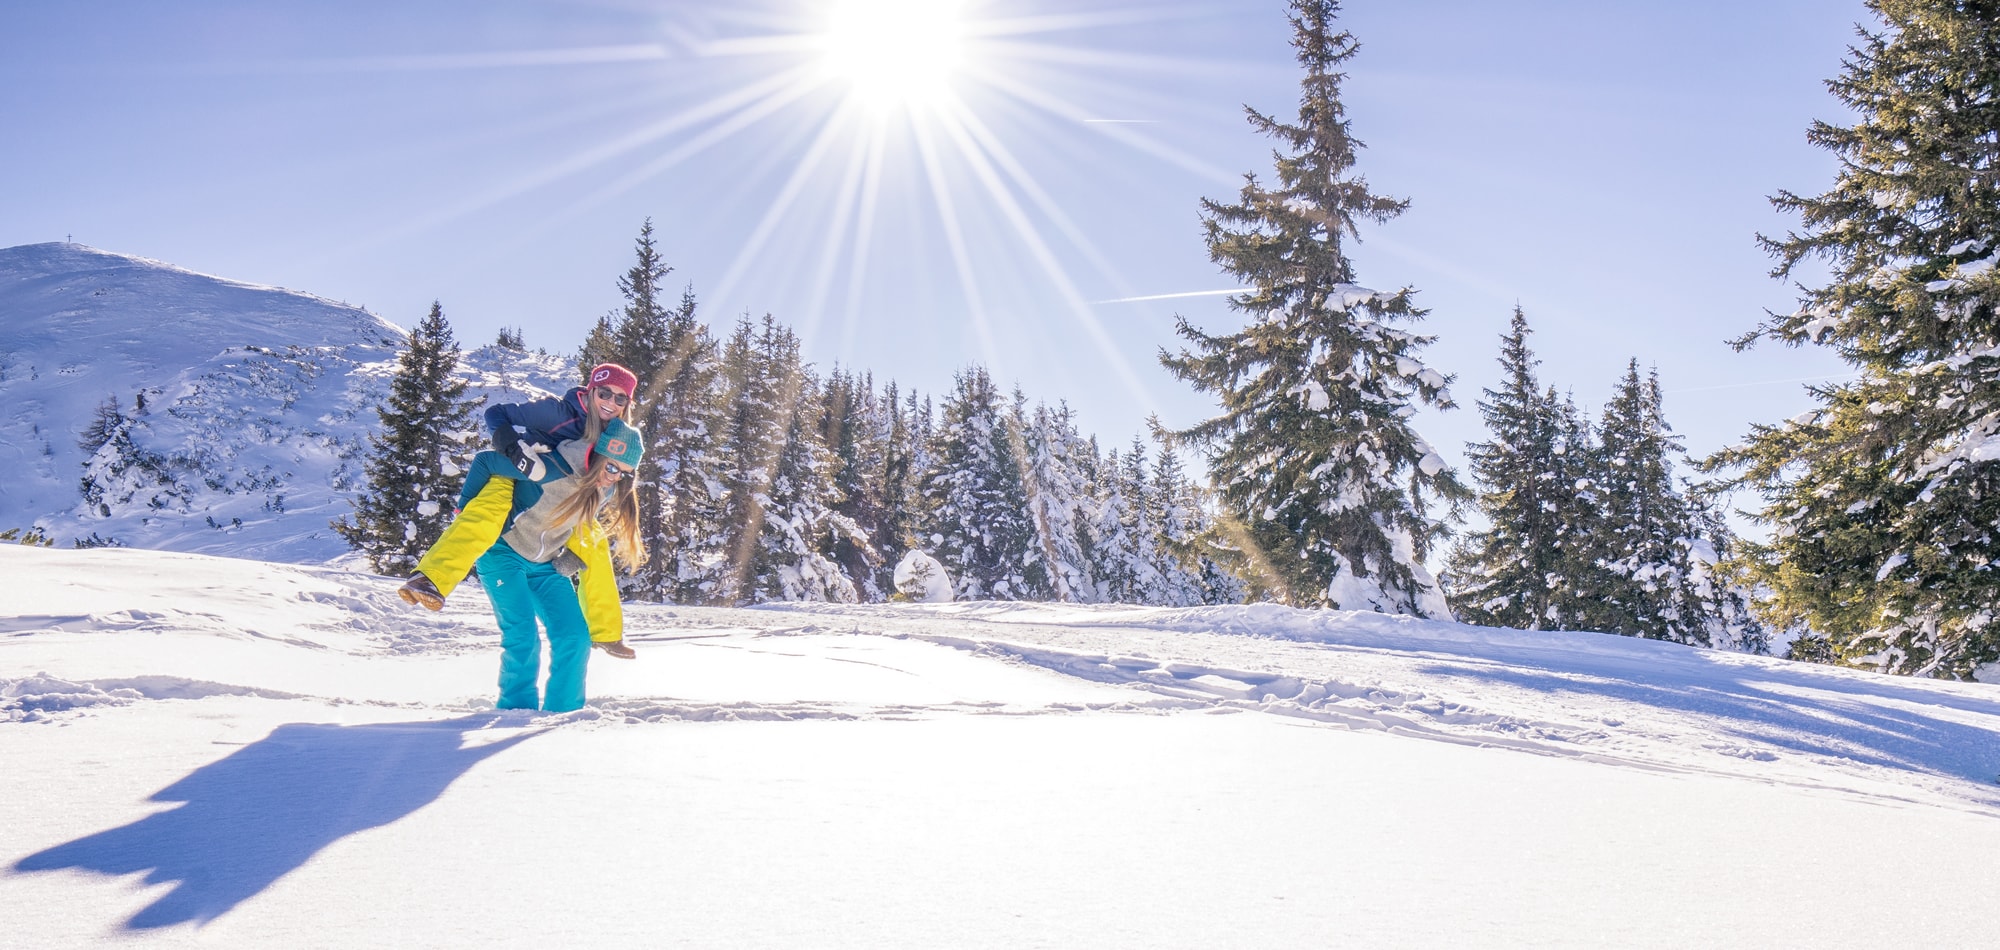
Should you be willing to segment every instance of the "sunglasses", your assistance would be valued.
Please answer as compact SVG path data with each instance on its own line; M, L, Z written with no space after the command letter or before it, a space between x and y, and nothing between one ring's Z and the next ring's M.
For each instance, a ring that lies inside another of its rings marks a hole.
M598 400L611 402L621 408L627 406L630 401L630 397L619 391L606 387L599 387L594 391Z
M607 463L607 470L620 479L627 477L633 474L633 470L619 465L616 463Z

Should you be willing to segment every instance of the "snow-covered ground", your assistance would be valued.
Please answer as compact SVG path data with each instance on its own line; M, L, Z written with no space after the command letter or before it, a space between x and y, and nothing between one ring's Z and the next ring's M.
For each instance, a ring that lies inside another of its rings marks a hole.
M4 947L1134 947L1986 947L2000 941L1988 904L2000 881L2000 687L1894 678L1589 634L1528 634L1373 615L1250 607L1181 610L983 603L739 610L630 606L637 661L592 660L589 708L557 717L491 709L498 639L476 586L433 615L396 601L390 579L338 570L140 550L0 548L0 939Z

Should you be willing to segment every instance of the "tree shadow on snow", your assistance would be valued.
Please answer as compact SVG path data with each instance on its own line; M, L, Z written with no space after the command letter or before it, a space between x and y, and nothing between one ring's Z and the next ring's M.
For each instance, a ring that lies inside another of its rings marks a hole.
M1636 674L1629 678L1597 678L1591 669L1581 676L1523 668L1471 668L1438 664L1419 667L1420 673L1499 682L1548 694L1586 694L1678 712L1714 723L1719 734L1762 746L1910 772L1955 778L1990 787L2000 773L2000 731L1979 722L2000 723L2000 702L1911 689L1884 675L1880 683L1853 676L1832 682L1811 673L1764 669L1721 676L1688 677L1661 670L1651 682Z
M528 732L491 742L468 745L465 740L493 722L491 715L450 720L360 725L287 724L225 758L203 767L151 796L152 801L185 803L178 807L24 857L13 866L16 873L77 868L109 875L145 873L145 884L174 883L173 889L126 921L128 930L214 920L308 861L317 852L347 835L393 822L429 804L475 764L543 730Z

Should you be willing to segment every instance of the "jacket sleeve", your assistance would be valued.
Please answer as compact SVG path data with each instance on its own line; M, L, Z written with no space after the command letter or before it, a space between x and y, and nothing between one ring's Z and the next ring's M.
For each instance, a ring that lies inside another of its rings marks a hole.
M623 639L622 605L608 541L596 519L587 519L571 533L567 547L584 561L584 567L578 576L579 598L593 642L616 642Z
M557 427L572 418L574 414L561 397L551 397L523 403L499 403L487 407L484 418L496 449L503 450L521 437L513 429L518 426L528 431L529 436L540 442L546 442Z

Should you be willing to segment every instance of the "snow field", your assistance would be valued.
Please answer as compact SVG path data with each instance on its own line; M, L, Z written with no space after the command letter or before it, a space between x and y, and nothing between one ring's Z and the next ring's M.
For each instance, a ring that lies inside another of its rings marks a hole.
M476 586L435 615L397 602L392 579L342 571L129 550L66 551L0 545L0 569L18 580L0 602L0 794L14 820L0 822L0 946L961 947L1973 947L1991 943L1991 925L1975 915L1884 913L1829 903L1839 881L1864 880L1904 907L1976 907L2000 882L1991 858L2000 842L2000 700L1990 686L1898 679L1586 634L1528 634L1371 615L1251 608L1183 610L987 603L728 610L630 605L636 661L592 660L589 708L559 716L491 709L498 639Z

